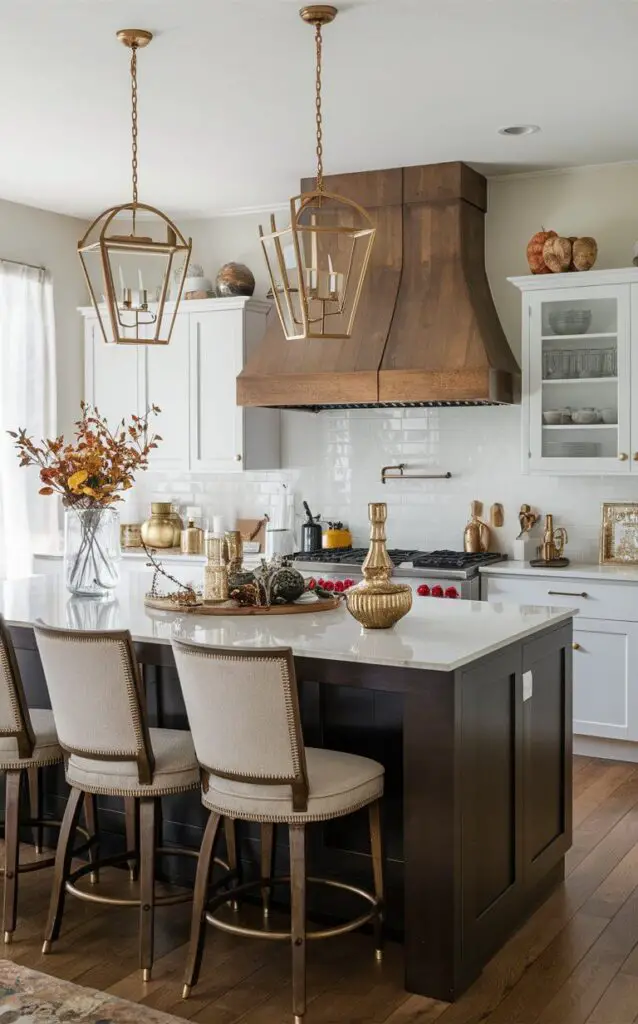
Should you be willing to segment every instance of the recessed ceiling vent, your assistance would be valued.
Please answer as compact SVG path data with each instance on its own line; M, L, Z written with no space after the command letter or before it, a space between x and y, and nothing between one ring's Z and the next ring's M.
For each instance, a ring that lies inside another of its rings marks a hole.
M509 404L515 401L520 371L498 319L484 268L484 220L487 203L485 178L461 162L450 163L335 176L327 180L327 189L356 197L374 217L377 232L354 330L349 339L286 341L274 312L263 340L250 356L236 383L239 405L313 410L350 408ZM344 214L335 208L333 214L337 218Z

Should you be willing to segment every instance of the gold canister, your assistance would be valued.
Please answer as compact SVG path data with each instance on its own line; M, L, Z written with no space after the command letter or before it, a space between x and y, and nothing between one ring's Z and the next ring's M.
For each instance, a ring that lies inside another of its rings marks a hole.
M175 531L175 525L172 513L172 507L170 502L152 502L151 507L151 517L141 525L141 538L148 547L163 549L168 549L174 547Z
M202 554L204 550L204 531L200 528L195 526L193 518L188 521L187 528L181 531L180 549L183 554Z
M240 531L234 530L232 531L226 531L225 536L226 554L228 562L229 573L236 573L241 570L243 561L243 544Z
M213 604L227 601L229 597L228 576L228 567L226 563L225 546L225 539L220 536L214 536L206 539L207 562L204 573L204 602Z
M137 548L141 547L141 524L122 524L120 528L120 533L121 547L124 549Z
M412 605L412 590L409 585L391 583L390 578L393 567L386 548L385 524L387 517L387 507L385 503L370 503L368 507L371 527L370 536L370 547L362 568L364 579L361 583L346 592L346 605L351 615L367 629L381 629L391 627L409 612Z

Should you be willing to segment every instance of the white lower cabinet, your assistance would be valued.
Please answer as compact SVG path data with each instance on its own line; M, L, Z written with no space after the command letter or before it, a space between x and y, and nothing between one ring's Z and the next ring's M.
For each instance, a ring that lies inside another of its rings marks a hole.
M630 583L605 582L557 576L538 576L531 571L519 576L482 576L483 593L491 603L508 603L538 605L555 605L573 608L575 612L573 642L573 725L576 736L638 743L638 587Z
M603 620L585 620L578 618L574 623L573 698L574 732L578 734L611 739L638 740L638 722L636 694L638 687L638 624Z
M183 301L178 312L169 346L106 345L93 309L81 309L85 319L85 398L115 423L154 404L161 409L161 415L152 419L152 427L163 439L151 458L150 467L156 471L233 472L279 468L280 464L280 413L273 409L243 409L236 405L236 380L253 346L262 338L271 304L250 298L239 298Z

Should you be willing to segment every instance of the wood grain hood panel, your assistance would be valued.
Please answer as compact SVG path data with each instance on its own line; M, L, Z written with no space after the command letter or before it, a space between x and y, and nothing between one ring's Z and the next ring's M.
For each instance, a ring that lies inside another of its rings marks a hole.
M461 162L340 175L326 179L327 188L362 202L376 221L377 233L353 335L349 340L286 341L274 310L270 313L268 330L237 380L238 403L243 406L267 406L315 409L352 406L511 403L517 395L519 371L495 310L484 266L485 178Z

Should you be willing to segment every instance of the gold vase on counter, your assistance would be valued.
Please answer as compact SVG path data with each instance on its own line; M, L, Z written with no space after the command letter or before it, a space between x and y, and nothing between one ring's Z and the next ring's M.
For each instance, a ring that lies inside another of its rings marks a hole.
M171 502L152 502L151 507L151 517L141 525L141 538L148 547L162 549L168 549L175 546L175 524Z
M347 591L346 604L351 615L367 629L382 629L391 627L408 613L412 605L412 590L409 585L390 582L393 566L386 549L385 523L387 518L387 507L385 503L370 503L368 507L371 527L370 534L370 547L362 568L364 579L361 583Z

